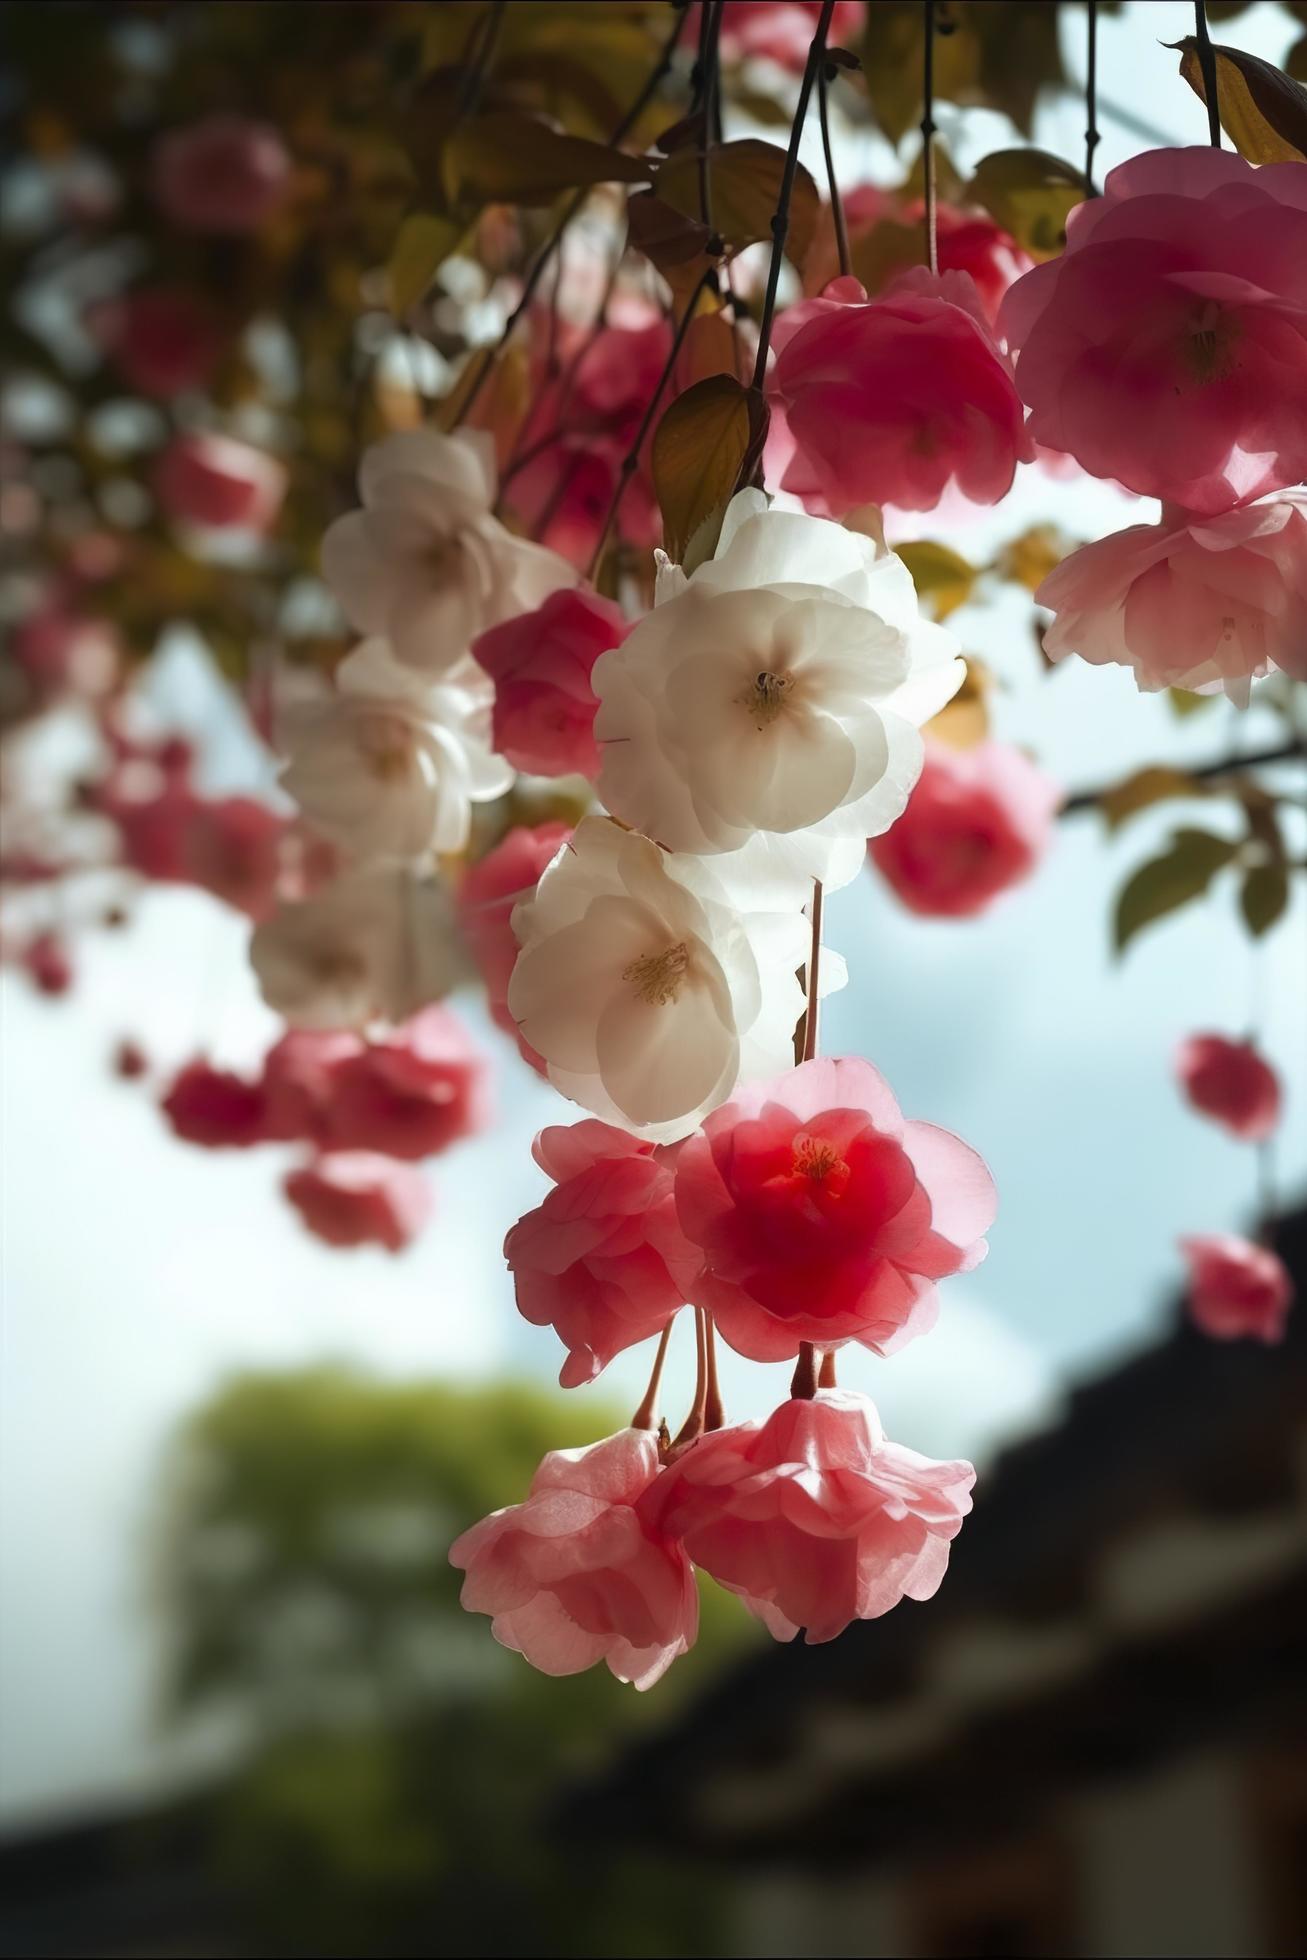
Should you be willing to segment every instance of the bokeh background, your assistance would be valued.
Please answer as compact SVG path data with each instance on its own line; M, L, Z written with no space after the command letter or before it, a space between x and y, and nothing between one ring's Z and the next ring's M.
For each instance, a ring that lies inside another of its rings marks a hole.
M949 1287L938 1334L885 1363L862 1355L845 1370L904 1441L981 1466L975 1553L932 1608L910 1606L831 1651L767 1653L729 1600L712 1597L699 1650L644 1699L602 1677L545 1682L460 1615L444 1549L464 1523L521 1493L542 1450L604 1434L638 1401L647 1357L624 1355L593 1390L559 1395L555 1338L516 1317L502 1235L541 1194L529 1139L562 1109L470 995L457 1004L495 1065L497 1122L439 1164L436 1222L404 1256L332 1253L293 1227L262 1154L188 1152L167 1134L151 1096L110 1071L115 1042L135 1032L164 1071L202 1046L230 1066L251 1065L276 1031L245 964L247 922L197 890L147 888L126 931L87 941L73 992L55 1001L3 971L3 1534L0 1719L4 1951L16 1953L1291 1953L1306 1938L1307 1791L1292 1743L1304 1709L1290 1638L1304 1631L1304 1310L1285 1350L1250 1357L1181 1335L1177 1233L1247 1228L1259 1214L1252 1155L1181 1109L1169 1058L1186 1032L1254 1026L1290 1085L1273 1184L1301 1290L1307 1151L1307 913L1300 890L1281 926L1252 947L1223 885L1113 961L1108 926L1114 891L1167 825L1150 811L1112 840L1093 813L1066 818L1038 876L978 922L913 920L870 875L831 901L828 934L851 973L823 1020L826 1047L873 1057L909 1114L956 1129L989 1159L1002 1201L987 1263ZM994 721L1074 791L1156 760L1203 762L1275 743L1281 722L1219 705L1181 720L1116 670L1041 669L1027 594L1004 587L961 609L952 624L998 676ZM1135 1L1101 13L1102 168L1161 138L1202 141L1203 115L1163 44L1191 30L1192 8ZM166 719L196 738L212 790L266 790L268 779L200 634L181 621L163 634L146 682ZM1003 511L947 538L975 559L1034 521L1092 537L1141 509L1105 486L1029 473ZM962 169L1013 135L997 111L940 107L942 136ZM1270 0L1239 10L1229 37L1276 62L1301 28ZM730 1412L762 1413L785 1391L781 1375L723 1356ZM1034 137L1055 155L1079 154L1084 106L1070 94L1040 105ZM845 136L849 178L894 175L883 140ZM29 154L7 172L11 222L20 226L44 164ZM1061 8L1066 68L1082 73L1083 10ZM1081 1710L1074 1736L1029 1714L1053 1694ZM74 62L85 9L57 7ZM4 92L20 110L31 79L10 66ZM1108 1661L1146 1643L1142 1673ZM147 35L160 9L123 9Z

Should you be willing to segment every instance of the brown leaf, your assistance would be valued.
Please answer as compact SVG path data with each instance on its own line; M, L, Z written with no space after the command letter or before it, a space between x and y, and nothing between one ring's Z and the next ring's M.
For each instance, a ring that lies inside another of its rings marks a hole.
M446 194L451 202L481 204L500 200L530 206L548 205L561 191L608 182L637 183L649 181L653 168L647 160L580 137L568 135L531 116L508 110L489 110L459 125L445 141L442 159Z
M703 379L675 399L658 424L652 447L652 477L662 516L666 549L674 559L681 560L691 539L716 512L723 511L734 490L757 429L762 403L731 374L719 374Z
M1206 794L1203 785L1184 771L1166 765L1155 765L1140 769L1105 792L1099 799L1098 806L1110 831L1114 831L1132 815L1163 800L1178 797L1191 797Z
M715 146L708 154L707 181L711 229L723 239L730 254L772 236L771 225L779 200L787 153L782 148L754 137ZM658 167L654 183L659 198L694 220L702 219L700 152L680 149ZM813 236L821 203L812 176L801 164L796 174L790 204L786 255L800 267Z
M712 235L702 224L666 203L651 191L629 197L627 211L630 246L644 254L679 295L694 286L714 257L706 250Z
M1218 104L1221 124L1242 157L1255 164L1307 160L1307 88L1269 63L1235 49L1215 45ZM1191 35L1172 45L1181 52L1180 73L1203 102L1207 99L1196 40Z

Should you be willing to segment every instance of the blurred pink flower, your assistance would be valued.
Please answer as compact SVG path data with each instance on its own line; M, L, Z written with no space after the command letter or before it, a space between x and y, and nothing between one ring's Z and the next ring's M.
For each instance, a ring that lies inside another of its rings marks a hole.
M160 1105L174 1133L183 1140L207 1148L247 1148L269 1140L266 1100L262 1084L220 1069L201 1056L182 1067L163 1096Z
M797 73L804 67L821 10L821 0L726 0L722 13L720 44L722 57L727 61L762 57ZM854 45L861 34L866 14L865 0L836 0L828 31L827 46ZM690 20L682 44L694 46L698 31L699 3L690 8Z
M525 1502L493 1513L460 1536L450 1550L450 1562L467 1573L460 1596L466 1610L491 1614L493 1636L546 1674L568 1676L603 1660L617 1679L648 1689L694 1643L698 1628L698 1597L691 1566L682 1549L643 1520L636 1506L658 1472L658 1447L652 1431L628 1429L588 1448L550 1452L542 1461Z
M886 832L869 841L869 856L908 909L926 916L965 918L983 910L1001 893L1031 874L1048 846L1062 789L1014 746L988 741L966 750L955 750L938 743L928 745L924 767L902 815Z
M285 466L273 455L237 439L200 430L177 434L157 459L153 477L154 491L166 516L175 522L202 529L267 531L278 515L288 482Z
M426 1007L384 1038L367 1044L339 1061L331 1071L328 1131L333 1150L368 1152L414 1161L439 1153L453 1143L486 1127L489 1117L487 1066L455 1015L440 1003Z
M182 877L257 921L269 915L276 901L282 839L288 827L286 818L256 799L240 795L214 799L192 799L181 834Z
M1278 1123L1281 1111L1281 1085L1278 1075L1250 1042L1234 1042L1215 1033L1190 1035L1180 1046L1176 1056L1176 1071L1183 1093L1194 1108L1222 1125L1243 1141L1260 1142L1272 1133Z
M873 294L883 290L893 278L922 259L923 200L903 201L896 193L865 183L843 194L842 203L855 271ZM961 271L973 279L987 319L994 322L1006 290L1034 262L985 211L939 203L936 215L939 272ZM814 240L805 257L803 269L805 292L815 296L840 275L838 248L830 206L823 205ZM881 260L884 268L872 285L871 280ZM874 235L883 226L880 241Z
M681 1540L690 1558L744 1603L778 1640L791 1640L801 1628L809 1645L832 1640L853 1621L880 1617L906 1597L924 1602L935 1594L947 1569L950 1545L970 1509L975 1472L966 1461L937 1462L885 1440L875 1408L865 1395L823 1388L811 1399L789 1399L767 1419L709 1433L684 1451L654 1487L644 1507L657 1527Z
M620 644L629 629L617 605L580 587L552 594L540 608L490 629L473 642L472 654L494 683L493 747L519 770L544 776L579 774L592 779L598 774L599 756L592 731L597 704L590 682L591 669L601 653Z
M279 1140L313 1140L325 1146L329 1135L336 1074L340 1064L361 1054L367 1046L362 1036L345 1029L289 1029L264 1056L262 1086L266 1101L266 1117L269 1133Z
M188 390L204 388L210 380L222 349L222 338L209 311L194 294L182 289L139 290L98 303L88 317L88 326L130 387L149 397L164 400Z
M491 850L469 868L458 893L459 921L486 988L492 1019L517 1040L524 1058L541 1074L545 1066L536 1051L522 1040L507 1005L508 986L518 954L518 943L511 924L511 913L518 899L532 895L542 872L571 834L571 827L560 821L534 827L516 826Z
M159 137L155 144L151 164L154 194L165 213L182 228L203 233L236 235L256 231L281 203L289 181L292 163L280 136L272 126L234 113L218 113Z
M1283 1339L1286 1318L1294 1299L1294 1287L1286 1267L1274 1252L1232 1234L1186 1236L1178 1242L1190 1268L1189 1312L1201 1331L1216 1339L1254 1338L1273 1345Z
M24 945L19 955L19 962L39 992L50 997L58 997L68 992L73 984L75 972L66 942L61 935L51 929L38 933Z
M311 1233L333 1247L348 1248L374 1243L395 1254L403 1250L425 1225L433 1207L430 1188L422 1173L412 1166L361 1151L327 1154L287 1174L282 1187Z
M514 1275L519 1311L534 1325L553 1325L569 1352L560 1374L560 1385L573 1388L595 1378L617 1353L660 1332L684 1302L700 1261L677 1224L671 1154L599 1120L544 1129L536 1138L532 1154L556 1187L507 1234L504 1254Z

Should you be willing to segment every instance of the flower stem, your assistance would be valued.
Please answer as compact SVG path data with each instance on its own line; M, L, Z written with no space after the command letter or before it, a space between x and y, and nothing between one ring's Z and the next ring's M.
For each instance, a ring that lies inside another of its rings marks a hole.
M836 1360L836 1351L833 1347L824 1351L821 1363L819 1377L819 1388L833 1388L837 1387Z
M934 141L936 130L934 118L934 62L935 0L923 0L924 18L923 47L923 112L921 122L927 262L932 275L938 273L937 186Z
M752 383L753 392L761 395L765 380L780 274L788 232L790 208L797 171L800 140L814 81L825 58L825 49L834 0L823 0L822 9L808 55L795 112L776 210L771 221L772 250L759 333L759 341Z
M801 1342L798 1358L791 1384L791 1397L795 1399L813 1399L818 1389L818 1377L815 1346L810 1342Z
M821 132L831 211L837 247L841 277L849 276L852 269L848 235L843 206L834 165L829 125L828 86L832 71L828 64L823 62L818 71L818 100Z
M659 1339L649 1383L644 1397L632 1420L632 1427L638 1429L654 1429L656 1412L662 1374L673 1322L669 1319Z
M700 210L701 221L709 233L713 232L710 170L719 82L719 41L724 0L706 0L703 10L700 57L696 67L696 105L703 115L703 136L698 159Z
M1085 136L1086 152L1084 177L1086 199L1097 196L1093 173L1094 155L1100 139L1097 121L1097 0L1087 0L1086 115L1086 127Z
M821 880L815 880L811 908L811 938L806 980L806 1005L803 1026L803 1036L800 1060L806 1062L814 1059L817 1052L819 1025L819 996L820 962L823 904L823 886Z
M1195 30L1199 63L1203 79L1207 111L1210 143L1215 148L1222 148L1219 102L1219 87L1216 57L1209 33L1205 0L1195 0Z
M706 1389L704 1411L704 1430L710 1431L722 1428L724 1421L724 1407L718 1378L715 1328L710 1314L705 1312L706 1376Z
M696 1384L694 1398L685 1422L673 1441L672 1447L676 1449L698 1440L704 1432L707 1401L707 1340L705 1332L707 1317L703 1309L696 1307Z

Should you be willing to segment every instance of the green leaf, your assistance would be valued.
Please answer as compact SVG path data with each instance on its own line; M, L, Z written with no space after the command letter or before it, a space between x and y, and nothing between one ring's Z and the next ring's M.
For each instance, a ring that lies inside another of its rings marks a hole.
M1230 863L1241 846L1204 831L1183 828L1175 833L1168 851L1138 868L1119 893L1114 920L1114 946L1118 956L1141 930L1204 894L1217 872Z
M387 271L391 311L402 319L426 291L440 265L462 238L465 228L461 222L438 214L414 213L403 220L389 260Z
M1188 773L1169 766L1157 765L1143 768L1105 792L1099 799L1099 807L1109 831L1115 831L1132 815L1163 800L1178 797L1198 796L1205 793L1203 785Z
M979 162L967 194L970 201L980 203L1035 259L1048 259L1063 250L1067 215L1084 197L1084 181L1080 169L1042 150L1025 148L995 152Z
M772 236L771 225L779 200L787 153L782 148L754 137L717 145L708 152L707 179L711 230L723 239L731 255ZM659 198L693 220L702 219L700 152L679 149L658 166L654 184ZM790 204L786 256L800 267L813 237L821 204L812 176L801 164L796 173Z
M1215 45L1218 103L1221 124L1242 157L1257 165L1287 161L1307 161L1307 88L1269 63L1236 49ZM1188 36L1172 46L1181 52L1180 73L1205 104L1206 91L1195 37Z
M442 164L447 198L462 205L504 201L529 206L548 205L563 190L609 182L640 183L649 181L653 166L646 160L586 139L561 132L532 116L508 110L490 110L462 123L450 134L444 146Z
M1240 894L1241 912L1250 932L1255 937L1260 937L1276 923L1287 908L1289 897L1289 877L1287 867L1282 861L1255 865L1245 875Z
M931 539L899 545L897 553L910 571L920 599L930 599L935 619L942 620L970 597L979 570L951 548Z
M657 426L652 449L652 474L663 521L666 550L675 560L681 560L691 539L717 510L723 511L732 494L755 433L761 404L733 375L718 374L695 383L671 404Z

